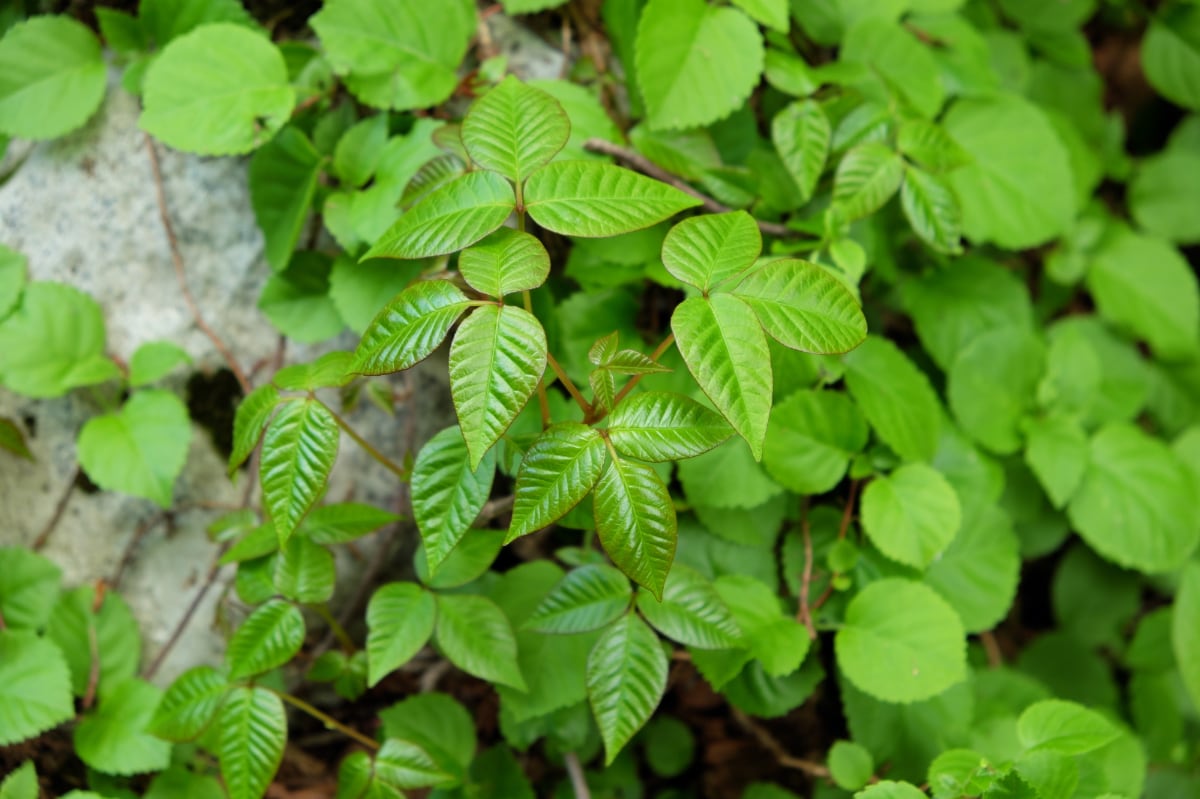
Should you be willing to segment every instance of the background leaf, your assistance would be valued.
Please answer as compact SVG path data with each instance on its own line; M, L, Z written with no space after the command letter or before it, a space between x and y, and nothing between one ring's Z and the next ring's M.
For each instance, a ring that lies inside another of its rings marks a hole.
M38 16L13 25L0 40L0 133L31 139L47 139L59 137L81 126L98 108L104 96L106 84L106 69L99 42L93 33L81 23L67 16Z
M286 267L295 249L312 204L321 170L322 159L306 135L295 126L288 126L254 154L250 161L248 173L252 207L265 240L264 255L276 272Z
M920 569L926 567L942 553L954 538L961 522L961 510L958 498L950 484L936 471L925 464L906 464L889 475L877 477L869 483L863 493L861 506L862 524L871 541L886 555L894 560Z
M888 146L879 142L868 142L851 150L843 157L836 170L833 195L834 201L848 219L853 220L867 216L882 208L900 187L905 171L903 160Z
M170 763L171 743L151 735L147 728L163 693L157 687L135 678L123 682L107 690L95 712L86 716L74 730L74 744L79 757L90 767L107 774L128 775L164 770Z
M907 166L901 190L901 207L914 232L935 250L949 254L961 253L961 213L958 201L949 187L940 177L912 166Z
M439 594L437 598L437 621L435 631L435 643L448 659L462 670L476 677L526 691L526 683L517 664L517 645L511 624L494 602L481 596Z
M805 201L812 197L828 157L832 134L830 121L821 105L812 99L792 103L776 114L772 122L771 131L772 140L778 153L789 173L799 189L801 199Z
M8 628L36 631L43 627L48 619L57 600L59 585L62 575L61 569L48 559L28 549L16 547L2 547L0 551L0 612Z
M936 449L940 412L937 397L924 374L889 340L870 336L855 350L843 357L846 368L845 381L851 395L879 437L905 460L930 460Z
M400 582L387 584L377 589L369 603L366 616L368 631L366 648L368 655L368 686L374 686L388 674L408 661L428 642L433 633L437 610L434 595L413 583Z
M589 700L604 743L606 764L611 764L621 749L645 723L658 705L666 688L668 661L656 635L635 614L628 614L612 626L596 644L588 657L587 672L587 687Z
M763 452L763 464L771 477L787 488L800 494L819 494L831 490L841 481L853 456L866 445L868 434L867 422L856 405L844 394L838 392L801 390L790 395L772 409Z
M0 710L0 745L6 746L37 735L71 718L74 712L68 667L57 646L29 631L0 630Z
M1142 65L1148 81L1161 94L1178 105L1194 110L1200 110L1200 81L1195 70L1200 69L1200 11L1188 3L1171 3L1166 6L1162 14L1153 19L1142 43L1141 55Z

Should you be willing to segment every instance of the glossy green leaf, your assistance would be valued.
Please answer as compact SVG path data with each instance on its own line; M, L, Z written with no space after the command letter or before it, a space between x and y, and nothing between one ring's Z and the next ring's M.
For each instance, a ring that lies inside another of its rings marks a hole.
M690 458L708 451L727 440L733 432L727 423L716 413L683 395L660 392L646 392L636 394L621 402L608 417L608 439L619 453L644 461L661 462Z
M323 492L337 454L340 432L337 423L329 410L315 399L287 403L274 418L266 430L260 466L260 476L265 503L280 540L284 544Z
M296 101L296 92L288 81L286 65L278 48L265 36L237 24L221 23L201 26L167 45L146 71L143 81L143 110L138 124L146 131L174 149L207 155L228 155L246 153L271 139L289 119Z
M469 529L488 499L495 471L495 458L490 452L485 455L477 468L472 469L469 462L468 450L460 429L456 426L441 431L422 448L414 464L411 484L413 515L421 534L429 574L436 574L439 567Z
M699 205L700 201L669 185L620 167L593 161L562 161L547 165L530 176L525 185L524 200L529 215L542 227L560 234L583 237L615 236L648 227L686 209Z
M77 696L84 696L92 682L92 640L96 642L96 650L104 655L100 660L95 688L101 695L109 688L137 674L141 651L141 633L131 611L119 594L108 592L99 599L96 587L85 585L61 594L47 625L46 635L58 648L66 659L70 672L72 689Z
M1189 3L1177 2L1168 4L1153 18L1141 44L1141 62L1147 79L1158 92L1176 104L1194 110L1200 110L1200 80L1196 72L1200 67L1200 11Z
M674 558L677 530L674 505L666 486L652 467L632 461L613 459L596 484L594 511L597 533L603 547L615 564L629 577L661 598L663 587Z
M398 582L386 584L375 591L369 603L366 616L368 631L366 647L368 655L368 685L374 686L387 675L411 659L429 640L433 634L437 611L434 596L414 583Z
M134 387L142 386L159 380L179 365L192 363L191 357L180 346L168 341L152 341L139 346L130 360L129 377L130 385Z
M923 581L933 588L956 610L968 634L991 629L1004 618L1012 606L1017 590L1021 570L1020 541L1013 531L1012 521L1002 510L989 506L973 511L964 511L962 525L947 548L927 567Z
M618 570L603 564L588 564L569 571L539 603L522 625L523 629L550 634L566 634L587 632L605 627L623 614L629 607L632 596L629 580Z
M930 460L936 452L941 413L937 397L927 378L895 344L884 338L869 337L858 348L843 357L846 368L845 380L849 392L878 436L905 460Z
M890 21L882 17L868 16L850 27L846 32L839 54L839 61L862 65L884 82L889 93L896 95L907 105L924 117L931 118L936 116L946 98L943 83L934 55L915 33L897 21Z
M194 740L207 728L215 717L229 688L227 679L215 669L209 666L196 666L186 671L174 680L163 696L147 726L152 733L166 740L180 742Z
M916 582L899 578L886 578L870 583L852 599L847 608L843 626L837 633L835 643L838 664L843 673L861 690L884 701L906 703L933 697L966 677L965 641L961 622L952 607L929 587Z
M545 248L537 238L529 234L502 227L475 245L459 254L458 269L469 285L479 291L493 297L535 289L544 283L550 273L550 258Z
M587 495L600 478L607 458L604 442L597 431L577 423L561 423L548 428L527 450L517 476L513 512L506 543L553 523L564 515Z
M135 678L120 683L102 695L97 710L84 717L74 731L74 743L77 754L90 767L105 774L128 775L164 770L170 763L171 744L150 734L148 726L161 697L161 689Z
M355 356L348 351L333 351L321 356L312 362L294 364L283 368L276 372L272 379L272 383L282 390L299 391L312 391L322 388L339 388L349 384L355 375L349 371Z
M0 745L5 746L33 737L71 718L74 714L70 677L67 665L58 647L32 632L3 629L0 633Z
M517 663L517 643L511 624L499 607L491 600L483 596L439 594L437 598L437 618L434 636L435 642L446 658L459 668L471 675L520 690L526 690L526 682Z
M451 393L472 467L477 468L487 453L510 426L535 392L545 370L547 361L547 345L545 332L535 316L520 307L485 305L473 312L460 326L451 345L449 357L449 372Z
M0 133L28 139L47 139L59 137L83 125L100 105L105 93L107 75L99 40L85 25L65 15L33 17L10 27L0 40Z
M1017 723L1017 734L1022 745L1028 750L1054 752L1065 755L1080 755L1101 747L1113 741L1118 736L1118 730L1099 713L1076 703L1052 698L1031 705L1022 712Z
M289 126L255 152L250 161L248 172L251 202L258 224L264 235L264 255L275 271L286 268L297 245L312 204L321 170L322 158L306 135L297 127Z
M638 609L648 622L662 634L681 644L701 649L724 649L738 647L742 642L742 631L710 581L699 573L684 565L676 565L671 571L662 590L661 601L643 589L638 598Z
M120 375L117 368L105 355L105 328L101 308L90 296L70 286L48 282L35 282L26 287L19 306L0 323L0 381L11 391L33 398L57 397L76 387L104 382ZM28 342L38 342L38 347L30 347Z
M302 614L294 604L280 600L271 600L257 609L239 626L230 640L227 652L230 680L236 680L270 670L287 662L300 650L304 640L305 626Z
M467 298L457 287L445 280L432 280L417 283L404 290L385 306L364 333L356 352L353 369L362 374L383 374L407 369L430 355L441 343L453 325L468 307Z
M287 739L287 722L282 699L265 688L238 687L232 690L221 709L218 723L219 739L217 750L222 774L230 799L258 799L264 794L281 762Z
M483 168L497 172L519 183L536 170L550 161L567 143L570 133L570 123L559 102L545 92L527 85L510 75L475 102L463 122L462 133L463 143L474 162Z
M882 208L900 187L905 171L903 159L887 145L879 142L867 142L852 149L843 157L837 168L835 175L833 197L834 201L848 219L853 220L867 216Z
M1193 489L1187 470L1170 448L1131 425L1113 424L1104 427L1092 437L1088 465L1081 484L1068 505L1068 514L1075 529L1102 556L1120 565L1151 573L1176 569L1200 542L1200 522L1193 504Z
M0 548L0 613L8 629L37 631L45 625L57 600L62 571L49 559L27 548L8 546Z
M763 464L771 477L790 490L802 494L821 494L834 488L844 476L852 457L866 446L868 435L867 422L856 405L841 392L800 390L773 407L763 452Z
M668 272L680 280L705 292L751 267L761 252L762 238L754 219L746 212L739 211L721 214L708 214L689 218L672 227L662 244L662 261Z
M313 604L326 602L333 596L336 573L333 553L326 547L315 543L305 536L292 536L280 550L275 560L273 584L280 595L296 602Z
M430 577L424 548L419 549L414 558L414 565L418 578L431 588L440 589L454 588L473 582L488 570L496 560L503 545L506 530L470 529L442 562L436 575Z
M744 103L759 80L764 58L762 38L754 23L737 9L709 5L701 0L650 0L643 10L637 30L634 61L638 85L647 110L647 119L651 129L666 130L704 126L727 116Z
M374 757L374 780L395 790L412 789L455 783L454 776L446 773L439 768L431 755L415 743L396 739L387 739Z
M1059 509L1064 508L1080 484L1086 471L1089 454L1088 440L1084 431L1076 421L1063 416L1050 416L1043 419L1031 420L1025 427L1026 437L1025 460L1040 482L1054 506Z
M336 74L343 76L350 91L363 102L379 108L410 109L436 106L450 97L458 83L456 70L463 59L476 28L475 6L468 0L452 0L438 6L438 14L432 14L428 5L418 0L331 0L313 17L311 23Z
M733 293L751 306L765 330L772 338L793 349L820 354L835 354L849 351L865 340L867 329L866 322L858 302L841 282L820 266L800 259L785 259L771 262L749 274L733 289Z
M657 636L635 614L628 614L612 625L594 647L588 658L586 678L588 697L604 743L606 765L611 764L621 749L646 722L658 705L666 689L668 661Z
M1020 448L1020 421L1034 406L1038 384L1043 374L1045 362L1045 346L1035 334L1019 330L997 328L976 337L960 351L949 370L947 392L950 407L964 432L986 448L999 454L1012 454Z
M901 207L914 232L934 250L949 254L961 253L961 212L958 201L944 179L915 167L910 166L906 168L904 181L901 187Z
M750 305L735 296L720 294L708 298L692 297L679 304L673 313L671 323L679 350L692 375L717 408L749 445L756 460L760 459L772 401L772 379L766 338Z
M1200 707L1200 567L1194 564L1184 567L1171 618L1170 638L1171 650L1179 667L1184 685L1194 707Z
M416 259L452 253L475 243L501 226L515 208L515 195L509 182L494 172L479 171L468 173L426 195L387 230L364 257L368 258L381 257Z
M173 394L164 390L146 389L134 393L118 413L93 417L82 428L77 445L80 464L92 481L103 488L149 498L164 508L171 506L174 483L186 463L191 436L191 425L186 406Z
M279 392L272 384L265 384L255 389L239 403L234 420L233 445L228 464L228 473L231 479L238 468L255 448L279 400Z
M802 201L811 198L826 164L830 148L832 132L828 117L820 104L813 100L803 100L789 105L777 113L772 121L771 136L776 149L787 170L799 189Z

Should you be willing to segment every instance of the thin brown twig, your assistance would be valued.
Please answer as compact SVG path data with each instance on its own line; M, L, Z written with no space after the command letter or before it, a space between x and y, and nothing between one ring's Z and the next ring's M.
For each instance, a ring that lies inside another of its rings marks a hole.
M713 213L726 213L734 209L701 192L679 177L665 170L639 153L606 140L597 138L590 138L584 142L585 149L617 158L642 173L668 184L701 201L704 208ZM804 235L782 224L756 220L757 225L762 233L782 238L794 238Z
M813 778L830 778L829 768L823 764L811 760L790 755L782 745L763 727L738 708L730 706L733 716L742 727L752 733L759 743L772 754L781 766L801 771Z
M305 701L290 694L268 688L281 699L320 721L329 729L335 729L372 750L378 750L381 746L379 742L342 723Z
M148 134L144 134L144 140L151 164L161 222L166 234L178 284L182 295L197 326L207 337L221 355L239 383L244 395L248 395L252 389L242 369L225 343L204 319L188 285L185 268L178 240L169 214L159 159L153 142Z
M56 504L52 514L31 546L34 552L39 551L46 545L50 536L57 526L66 509L81 471L81 467L76 465L67 482L66 487Z
M564 763L570 779L575 799L591 799L590 789L587 784L583 769L577 754L572 751L564 754Z
M317 400L326 410L347 435L373 459L400 478L402 482L407 482L409 478L408 472L385 455L375 447L353 428L348 422L325 403Z
M613 398L612 407L616 407L632 390L645 375L639 374L632 377ZM651 361L657 362L675 341L674 333L670 333L656 348L649 357ZM609 411L601 408L601 412L585 417L585 423L594 423L604 418Z
M508 495L508 496L490 500L484 505L474 522L472 527L481 527L487 524L496 518L508 513L513 507L515 499L515 495Z
M995 669L1003 666L1003 655L998 643L993 633L989 629L979 633L980 640L984 647L988 660L989 668Z
M852 480L850 484L849 493L839 528L838 536L839 540L845 538L852 520L855 503L861 480Z
M564 370L551 353L547 352L547 361L559 380L582 410L585 416L589 415L592 411L592 406L584 397Z

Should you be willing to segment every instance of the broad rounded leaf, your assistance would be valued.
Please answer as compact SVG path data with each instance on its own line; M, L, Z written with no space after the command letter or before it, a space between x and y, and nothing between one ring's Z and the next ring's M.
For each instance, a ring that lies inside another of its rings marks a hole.
M519 183L536 170L550 161L567 143L570 133L570 123L563 108L553 97L541 90L527 85L510 75L490 90L473 104L462 125L462 141L473 161L483 168L497 172Z
M138 625L129 607L118 593L108 592L98 598L96 587L84 585L61 594L47 625L46 635L58 648L66 659L71 673L72 688L77 696L84 696L92 679L91 641L95 640L98 651L105 655L100 659L96 689L100 694L136 674L141 654L141 636ZM101 602L97 613L97 601Z
M1120 735L1119 730L1101 714L1074 702L1057 699L1050 699L1035 703L1024 710L1017 721L1017 735L1022 745L1028 750L1056 752L1067 756L1084 754L1110 743Z
M287 722L282 700L275 694L264 688L239 687L232 690L221 709L218 725L219 735L217 750L222 774L230 799L260 799L264 794L281 762L287 739Z
M667 488L652 467L632 461L613 459L596 484L594 511L597 533L601 543L611 559L626 575L661 599L664 584L675 555L677 527L674 505Z
M900 187L905 171L903 159L887 145L879 142L867 142L852 149L843 157L837 168L835 175L833 199L848 219L853 220L868 216L884 206Z
M321 171L322 157L307 136L297 127L289 126L255 152L250 161L248 173L251 202L258 225L264 235L264 256L275 271L285 270L296 248L304 225L308 218Z
M286 64L280 50L264 35L238 24L220 23L201 26L169 43L147 69L143 82L144 109L140 119L141 128L175 149L207 155L229 155L247 152L269 140L288 121L296 101L296 90L289 84Z
M170 764L171 744L150 734L148 726L161 697L161 689L136 678L125 681L110 689L102 696L95 712L84 717L74 731L74 743L77 754L91 768L106 774L129 775L164 770Z
M986 448L999 454L1012 454L1019 449L1021 441L1019 426L1022 419L1034 407L1038 384L1043 375L1046 358L1046 347L1036 334L1019 329L997 328L976 337L960 351L950 367L946 390L950 406L963 431Z
M171 506L174 484L186 462L191 436L191 425L186 406L172 393L161 390L142 390L133 394L119 412L91 418L79 434L78 453L80 464L92 481L104 489L123 492L150 499L165 508Z
M1200 110L1200 20L1200 9L1189 3L1178 2L1167 4L1162 13L1152 18L1151 24L1141 44L1141 59L1147 81L1165 97L1178 105L1194 110Z
M963 628L955 611L928 586L900 578L886 578L869 584L853 598L847 608L843 627L837 632L835 643L838 665L854 685L863 691L884 701L908 703L933 697L966 677L966 654Z
M13 546L0 548L0 615L9 629L23 629L37 631L45 625L58 598L59 585L62 577L62 570L47 558L27 548Z
M658 705L665 691L669 663L657 636L634 614L628 614L610 627L593 648L588 658L586 676L588 697L605 746L606 764L610 764L625 745L650 717Z
M800 259L784 259L771 262L749 274L733 289L733 293L752 307L767 334L787 347L810 353L831 354L847 352L860 344L866 337L867 325L859 303L842 282L818 265Z
M1027 101L1011 95L995 95L987 98L958 100L945 117L945 130L972 157L970 164L950 172L948 178L962 208L963 233L975 244L992 243L1008 249L1022 249L1042 244L1065 232L1075 217L1074 187L1067 152L1044 114Z
M386 709L379 711L379 717L382 724L381 736L386 740L396 739L413 743L425 750L441 770L457 776L465 776L473 760L477 744L474 718L458 701L445 694L429 692L410 696Z
M649 462L663 462L690 458L707 452L725 441L734 433L722 417L695 401L683 395L660 392L643 392L630 397L619 404L608 417L608 437L614 448L621 454Z
M674 277L706 292L718 284L748 269L759 255L762 248L761 234L754 219L743 210L720 214L708 214L689 218L673 226L663 241L662 250L663 265Z
M742 642L742 631L710 581L701 574L686 566L676 565L671 571L662 591L661 600L644 591L639 594L638 609L650 624L665 636L682 644L700 649L724 649L738 647Z
M905 460L930 460L936 451L941 412L937 398L926 376L888 339L870 336L856 349L843 358L846 367L845 380L849 392L878 436Z
M477 468L471 469L467 448L460 429L456 426L441 431L425 444L415 460L411 481L413 517L421 534L429 574L436 574L438 567L453 550L470 527L488 499L495 471L495 460L491 453L486 454Z
M961 253L961 212L958 201L943 178L909 165L906 170L901 192L901 207L914 232L934 250L949 254Z
M954 607L968 633L991 629L1004 618L1013 603L1020 576L1020 541L1013 531L1009 516L998 508L986 506L964 517L961 527L948 547L927 567L923 580Z
M503 227L459 254L458 270L470 286L483 293L497 298L507 294L535 289L544 283L550 272L550 258L543 244L533 235Z
M1167 445L1130 425L1112 424L1101 429L1091 440L1089 462L1081 484L1069 503L1068 511L1073 527L1102 556L1120 565L1150 573L1163 572L1178 568L1195 548L1200 536L1200 522L1194 501L1194 488L1186 468Z
M719 294L708 298L692 297L679 304L673 312L671 325L681 355L699 385L721 413L747 442L755 459L760 459L772 402L772 375L767 340L753 309L744 301L731 295Z
M634 59L638 84L647 109L647 119L651 128L661 130L705 126L728 115L744 103L759 80L764 62L762 38L754 23L738 10L710 5L702 0L650 0L642 12L637 31Z
M452 326L469 306L467 298L457 287L445 280L431 280L414 284L400 293L382 309L365 331L356 352L352 370L362 374L384 374L409 368L430 355L442 342Z
M239 403L234 420L233 445L228 464L228 473L231 479L240 465L244 462L257 445L279 399L279 390L271 384L265 384L253 390Z
M429 640L433 633L437 611L434 595L414 583L398 582L383 585L373 595L368 605L366 621L368 629L366 648L368 656L368 686L374 686L385 676L411 659Z
M776 592L761 580L748 575L727 574L717 578L714 585L723 603L729 610L742 633L745 651L735 653L734 670L728 677L732 679L743 665L751 659L757 660L765 677L782 678L794 673L804 661L810 649L811 642L805 629L792 613L786 612ZM719 658L730 653L712 653ZM694 659L704 653L693 651Z
M1185 687L1194 707L1200 707L1200 565L1193 563L1184 568L1171 615L1170 644Z
M607 458L604 442L597 431L578 423L562 423L548 428L530 447L523 459L517 476L512 519L506 543L553 523L564 515L587 495L599 479Z
M1128 186L1128 201L1131 213L1140 228L1150 233L1180 244L1200 244L1200 152L1170 145L1167 150L1144 160L1139 165Z
M501 226L515 208L515 197L512 187L506 179L493 172L478 171L468 173L448 184L431 192L399 218L374 245L364 258L387 257L403 259L415 259L453 253L478 241Z
M1043 419L1032 420L1025 425L1026 441L1025 460L1042 485L1055 508L1061 509L1065 507L1083 479L1089 455L1089 443L1085 432L1078 422L1066 416L1050 416Z
M418 745L404 740L390 739L385 741L375 756L374 767L374 778L376 782L397 790L412 789L455 783L456 778L440 769L432 756Z
M139 346L130 359L129 370L130 385L136 387L155 382L164 377L179 365L192 363L191 357L178 345L168 341L152 341Z
M28 139L47 139L59 137L81 126L96 110L104 97L107 73L99 41L85 25L65 15L35 17L13 25L0 40L0 133Z
M837 785L845 790L857 790L865 786L874 773L874 761L870 751L860 744L844 740L837 740L830 748L827 759L831 777Z
M0 629L0 746L6 746L35 736L71 718L74 714L70 674L62 654L57 646L31 632Z
M614 236L648 227L686 209L699 205L700 201L671 186L623 168L595 161L563 161L550 164L531 175L525 186L524 201L529 215L544 228L565 235L584 237Z
M337 423L329 410L318 401L311 399L287 403L271 422L265 434L260 465L260 477L265 503L281 544L285 543L323 491L337 454L340 432Z
M147 727L156 735L167 740L180 742L193 740L205 730L215 717L229 687L227 679L211 666L195 666L177 677L161 699Z
M587 632L605 627L628 609L632 595L628 579L618 570L604 564L588 564L571 570L546 595L524 622L521 628L548 634L566 634Z
M435 642L446 658L459 668L471 675L523 691L528 690L517 661L517 643L511 624L500 608L491 600L483 596L439 594L437 598L437 617L435 631Z
M776 114L772 122L771 130L772 140L781 159L799 189L802 201L808 200L813 194L828 157L832 135L830 122L821 105L813 100L804 100L790 104Z
M305 626L302 614L297 607L283 600L271 600L257 609L239 626L230 640L227 653L230 680L236 680L270 670L287 662L300 650L304 640Z
M889 780L884 780L869 786L855 794L855 799L924 799L927 795L916 787L908 783ZM1004 799L1002 794L995 799Z
M920 569L924 568L942 553L954 538L961 523L961 508L955 491L941 474L925 464L914 463L902 466L889 475L875 478L863 492L861 510L863 528L872 542L889 558Z
M451 393L473 469L477 468L484 457L510 426L535 392L545 370L547 361L547 344L545 332L538 318L523 309L512 306L485 305L474 311L461 325L455 335L449 354L449 373Z
M867 444L868 432L866 421L856 405L841 392L799 390L773 407L763 453L763 464L771 477L787 488L800 494L819 494L831 490L841 481L853 456Z

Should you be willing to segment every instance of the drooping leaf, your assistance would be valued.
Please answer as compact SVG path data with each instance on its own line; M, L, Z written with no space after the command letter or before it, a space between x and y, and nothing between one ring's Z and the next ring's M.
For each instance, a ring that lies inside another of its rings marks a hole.
M228 464L228 473L231 479L238 468L246 459L258 444L260 438L279 400L279 392L272 384L265 384L255 389L239 403L234 420L233 445Z
M1178 2L1168 4L1152 20L1141 45L1141 61L1147 79L1162 95L1176 104L1192 110L1200 110L1200 83L1196 71L1200 66L1200 11L1189 3Z
M492 530L474 529L468 531L442 562L436 575L429 575L427 562L423 548L419 549L414 558L414 565L418 578L431 588L440 589L454 588L473 582L492 566L500 552L506 534L505 530Z
M541 90L527 85L510 75L474 103L463 122L462 133L463 143L474 162L485 169L498 172L518 183L551 160L566 144L570 133L570 122L558 101Z
M93 482L105 489L119 491L150 499L165 508L171 505L174 484L186 461L191 435L191 426L186 406L173 394L164 390L149 389L135 392L118 413L94 417L85 424L79 435L78 454L80 464Z
M74 712L69 670L61 652L54 644L30 631L3 629L0 633L0 745L6 746L35 736L71 718Z
M129 381L131 386L138 387L157 381L181 364L190 364L192 360L185 350L170 341L152 341L139 346L130 360Z
M1102 556L1120 565L1151 573L1177 568L1195 548L1200 538L1200 520L1192 502L1193 489L1187 470L1168 446L1131 425L1110 424L1092 436L1088 464L1082 482L1068 505L1068 513L1074 528Z
M1080 755L1101 747L1113 741L1119 734L1119 730L1099 713L1074 702L1051 698L1031 705L1022 712L1017 722L1017 733L1021 743L1027 750L1054 752L1065 755Z
M607 458L604 442L598 432L581 424L570 422L551 426L530 446L523 459L517 477L512 519L506 543L546 526L562 517L588 494L599 479Z
M486 454L477 468L471 469L467 448L460 429L456 426L441 431L422 448L414 464L411 484L413 516L421 533L429 574L436 574L438 568L470 528L489 497L495 470L495 458L490 452Z
M644 590L638 596L638 609L650 624L665 636L685 645L702 649L724 649L738 647L742 641L742 631L710 581L702 575L686 566L676 565L671 571L662 591L661 601Z
M700 387L737 432L747 441L756 460L760 459L772 402L772 378L767 341L752 308L743 300L731 295L719 294L708 298L692 297L679 304L672 315L671 325L681 355Z
M829 119L821 105L812 99L792 103L776 114L772 122L771 132L774 145L789 173L799 189L802 201L810 198L824 169L830 146L832 133Z
M164 770L170 763L171 744L149 733L148 726L161 697L160 689L139 679L133 678L120 683L102 695L96 711L84 717L74 731L74 746L81 760L92 768L105 774L128 775Z
M552 634L566 634L587 632L603 628L615 620L628 609L632 596L628 579L618 570L603 564L589 564L570 570L545 596L522 625L523 629Z
M364 257L368 258L383 257L406 259L424 258L452 253L475 243L501 226L515 208L515 195L509 182L494 172L478 171L468 173L426 195L385 232Z
M535 289L545 282L550 270L550 258L545 248L537 238L529 234L502 227L477 244L461 252L458 261L458 269L467 283L480 292L498 298L506 294Z
M609 557L630 578L649 589L657 598L662 596L663 586L674 558L677 530L674 505L666 486L652 467L632 461L612 459L596 484L594 515L598 537Z
M277 47L265 36L235 23L220 23L202 26L170 42L148 68L143 81L143 110L138 124L146 131L175 149L207 155L230 155L248 152L272 138L288 120L296 101L296 90L289 84L285 60Z
M29 460L34 460L26 442L24 434L20 427L10 419L0 417L0 448L17 457Z
M483 596L439 594L437 598L437 616L434 639L438 647L449 660L462 670L476 677L526 691L526 683L517 662L517 643L511 624L499 607L491 600Z
M901 207L914 232L935 250L949 254L961 253L961 212L958 201L943 178L909 165L905 171L905 177L901 189Z
M353 370L362 374L383 374L407 369L430 355L442 342L452 326L469 306L467 298L457 287L445 280L432 280L417 283L404 290L385 306L364 333L356 352Z
M487 453L506 431L537 389L547 364L547 345L545 332L537 318L523 309L512 306L485 305L472 313L460 326L450 347L449 370L451 393L473 469L477 468Z
M843 157L836 170L833 195L834 201L848 219L853 220L868 216L884 206L900 187L905 171L903 159L887 145L880 142L867 142L852 149Z
M268 602L259 607L239 626L230 640L227 653L230 679L235 680L270 670L287 662L299 651L304 639L305 626L302 614L296 606L288 602L276 599Z
M368 686L374 686L385 676L411 659L429 640L433 634L437 611L434 596L414 583L398 582L384 585L374 593L368 605L367 620Z
M269 690L259 687L239 687L233 689L221 709L218 725L219 734L218 755L222 774L230 799L259 799L265 792L281 763L287 739L287 722L282 700Z
M524 199L527 212L543 228L565 235L584 237L614 236L648 227L686 209L699 205L700 201L671 186L623 168L594 161L563 161L550 164L537 171L526 181Z
M61 569L50 560L30 549L15 547L0 547L0 615L4 619L6 627L12 629L37 631L44 626L57 600L59 584L62 577Z
M611 764L623 747L645 723L658 705L666 688L668 661L657 636L634 614L628 614L611 626L593 648L588 658L587 669L587 689L589 700L604 743L606 764Z
M869 584L853 598L847 608L844 623L835 638L838 665L853 684L863 691L884 701L906 703L933 697L966 677L965 641L961 622L952 607L926 585L900 578L885 578Z
M708 214L687 219L672 227L662 244L662 259L667 271L680 280L707 292L715 286L749 268L760 254L762 247L761 234L753 218L743 210L721 214Z
M784 259L771 262L749 274L733 289L733 293L752 307L764 329L772 338L793 349L820 354L835 354L849 351L865 339L867 328L859 303L841 282L820 266L800 259Z
M275 271L282 271L289 263L309 214L321 169L322 159L307 136L296 126L288 126L266 144L257 150L250 161L248 173L251 201L258 224L264 235L264 255Z
M851 395L879 437L905 460L930 460L936 452L941 413L937 398L926 376L890 340L869 336L858 348L844 356L846 385Z
M608 437L613 446L619 453L644 461L661 462L690 458L711 450L729 438L733 431L721 417L702 405L682 395L662 392L643 392L630 397L619 404L608 417Z
M744 102L760 78L764 57L762 38L753 22L738 10L709 5L701 0L650 0L642 12L637 30L634 61L638 85L647 110L647 119L651 129L666 130L700 127L727 116Z
M834 488L845 474L852 457L866 445L868 434L867 422L856 405L844 394L838 392L800 390L775 405L772 411L763 453L763 464L770 475L782 485L800 494L821 494Z
M65 15L34 17L11 26L0 40L0 133L28 139L47 139L59 137L81 126L98 108L104 96L106 84L106 71L99 40L85 25Z
M288 403L274 418L265 432L260 468L260 477L265 503L281 543L285 543L323 491L337 454L340 433L337 423L328 409L318 401L310 399Z
M24 255L0 243L0 321L7 317L19 301L27 283L27 260ZM0 140L0 154L5 150L1 139Z
M163 696L147 726L155 735L170 741L182 742L195 739L208 727L215 717L229 687L227 680L215 669L210 666L195 666L177 677Z

